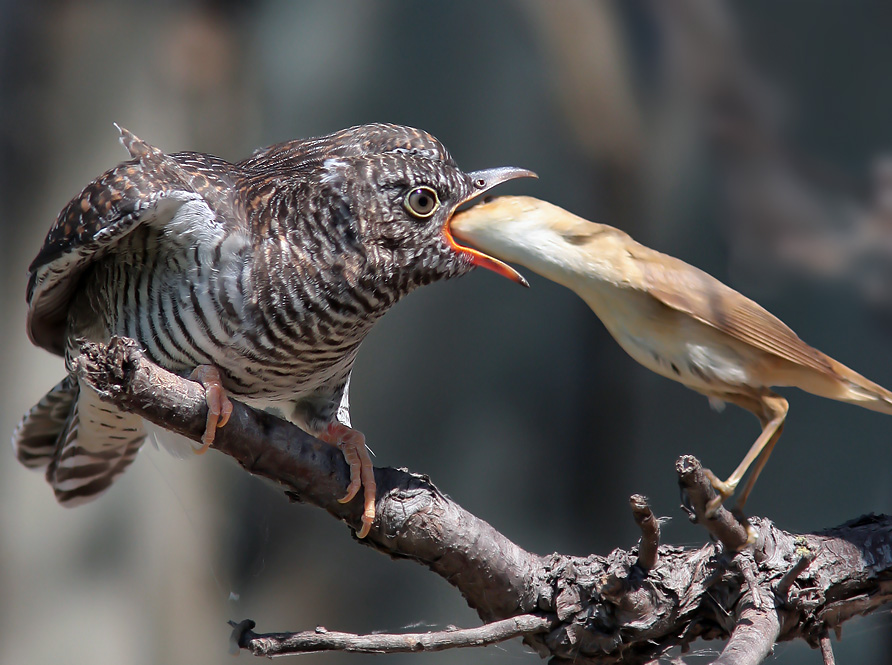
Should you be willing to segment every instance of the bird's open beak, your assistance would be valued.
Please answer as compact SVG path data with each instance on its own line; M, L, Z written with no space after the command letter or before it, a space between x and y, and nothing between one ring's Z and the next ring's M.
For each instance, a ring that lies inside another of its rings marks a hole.
M492 271L524 286L529 287L527 280L512 267L497 259L472 248L459 245L453 237L450 226L451 218L444 228L444 234L449 245L457 252L468 256L472 264ZM499 184L513 179L525 177L539 178L533 171L512 167L499 167L468 173L474 184L473 192L457 205L461 205L476 198Z

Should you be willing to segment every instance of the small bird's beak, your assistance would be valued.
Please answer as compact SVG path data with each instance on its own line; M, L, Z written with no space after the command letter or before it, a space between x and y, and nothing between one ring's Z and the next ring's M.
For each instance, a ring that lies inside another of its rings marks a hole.
M444 228L444 234L449 245L457 252L468 256L472 264L488 269L525 287L529 287L527 280L512 267L497 259L472 248L460 245L455 241L450 226L451 218ZM468 173L474 185L474 191L457 205L461 205L474 199L501 183L518 178L527 177L538 178L537 174L529 170L512 167L500 167Z

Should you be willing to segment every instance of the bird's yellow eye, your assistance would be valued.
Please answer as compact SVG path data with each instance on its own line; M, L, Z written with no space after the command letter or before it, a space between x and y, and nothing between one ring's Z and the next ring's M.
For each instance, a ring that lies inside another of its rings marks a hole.
M404 201L404 206L409 213L418 218L428 218L436 211L440 203L437 194L431 187L421 186L412 189L406 195Z

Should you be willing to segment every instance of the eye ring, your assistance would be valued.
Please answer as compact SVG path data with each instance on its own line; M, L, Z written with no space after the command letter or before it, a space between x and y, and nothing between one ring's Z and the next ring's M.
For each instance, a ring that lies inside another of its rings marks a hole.
M430 187L424 186L417 186L406 193L403 203L404 207L412 216L422 219L426 219L432 216L438 208L440 204L436 191Z

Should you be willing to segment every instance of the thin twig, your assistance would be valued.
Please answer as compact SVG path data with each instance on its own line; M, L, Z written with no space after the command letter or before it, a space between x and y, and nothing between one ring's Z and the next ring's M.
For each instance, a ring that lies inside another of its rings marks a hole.
M797 551L800 555L800 557L795 565L787 571L775 587L775 593L781 600L786 600L792 587L795 582L809 566L814 559L815 553L808 548L807 542L803 541L804 543Z
M756 577L756 573L755 566L751 558L742 555L735 558L735 563L743 578L744 584L741 588L741 590L750 594L753 607L757 612L763 610L763 603Z
M254 655L270 657L325 651L340 651L360 653L397 653L446 650L446 649L487 646L521 636L549 631L554 620L535 614L526 614L472 628L447 630L423 633L391 634L373 634L363 635L330 631L321 627L314 630L295 633L280 633L258 634L253 632L254 623L249 620L237 624L230 622L233 629L233 640L240 648L249 649Z
M835 659L831 644L829 633L825 631L820 640L820 648L824 665L835 665Z
M641 531L642 536L640 541L636 565L644 571L650 571L657 565L659 556L658 551L660 540L660 531L659 522L649 506L645 497L639 494L635 494L630 497L630 503L635 521Z

